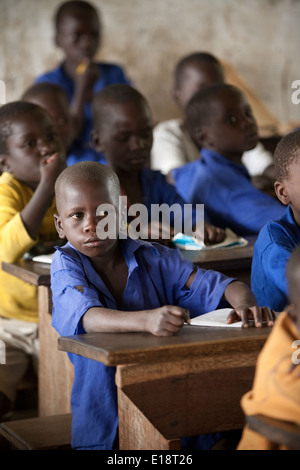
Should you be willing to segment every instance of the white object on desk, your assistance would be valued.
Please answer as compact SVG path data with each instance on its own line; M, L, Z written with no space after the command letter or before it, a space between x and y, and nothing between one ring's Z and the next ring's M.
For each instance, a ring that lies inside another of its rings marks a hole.
M47 263L51 264L54 253L50 253L52 254L39 255L32 258L33 261L41 262L43 263Z
M245 246L249 243L247 240L239 236L233 232L229 228L225 228L225 238L223 242L217 244L211 245L205 245L204 242L194 237L189 236L181 233L177 233L172 240L175 246L183 250L208 250L217 249L224 248L222 249L241 246Z
M233 308L225 308L223 309L219 309L199 316L191 319L190 324L193 325L202 326L225 327L237 327L242 328L242 322L240 321L234 323L228 324L227 321L227 317L230 312Z

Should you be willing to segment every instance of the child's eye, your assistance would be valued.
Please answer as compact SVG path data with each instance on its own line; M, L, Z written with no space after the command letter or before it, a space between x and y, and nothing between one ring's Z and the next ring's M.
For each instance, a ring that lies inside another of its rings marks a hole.
M108 211L106 210L102 210L98 212L97 211L97 216L102 217L104 217L108 215Z
M53 141L57 139L58 137L58 133L55 131L53 131L48 134L48 139L49 141Z
M80 213L75 213L71 214L71 218L78 220L80 220L82 218L83 214L79 212Z
M22 146L25 147L29 147L31 148L35 146L36 144L36 140L32 139L31 140L25 141Z
M237 117L233 115L231 115L227 117L227 121L231 124L233 124L237 123Z

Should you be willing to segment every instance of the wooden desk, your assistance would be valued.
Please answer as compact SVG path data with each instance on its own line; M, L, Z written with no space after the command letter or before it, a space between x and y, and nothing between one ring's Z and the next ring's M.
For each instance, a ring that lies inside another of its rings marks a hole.
M51 325L52 303L50 284L50 264L24 260L14 263L2 263L2 269L8 273L38 287L40 356L39 365L39 414L43 416L66 413L70 413L70 396L73 380L73 368L67 356L60 353L57 349L57 343L58 335ZM204 269L216 269L228 275L236 277L250 285L250 272L254 240L250 239L249 246L223 250L213 250L200 252L182 251L183 256Z
M118 388L119 430L120 450L157 450L180 449L179 437L242 428L244 423L244 416L240 406L241 396L251 388L252 384L257 356L269 333L270 329L215 328L184 326L178 335L170 337L155 337L149 334L127 333L122 334L100 333L59 338L58 345L60 350L70 352L102 362L109 366L116 366L116 384Z
M2 269L8 273L31 284L37 286L38 292L39 326L39 357L38 380L38 403L40 416L56 415L70 413L71 409L70 402L71 391L74 376L73 367L66 354L61 354L57 349L57 341L59 336L51 325L52 305L52 299L50 285L50 264L35 262L28 260L20 260L19 262L11 264L2 262Z
M183 257L191 261L195 264L204 269L212 269L223 273L231 277L235 277L244 282L250 287L251 265L252 261L254 244L256 240L257 236L246 237L249 242L247 246L229 248L227 249L220 249L197 251L186 251L182 250Z

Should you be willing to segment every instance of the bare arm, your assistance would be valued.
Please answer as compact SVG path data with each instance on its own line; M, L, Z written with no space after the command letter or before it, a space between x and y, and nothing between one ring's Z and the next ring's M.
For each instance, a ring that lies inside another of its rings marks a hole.
M58 153L56 153L49 157L41 161L41 179L31 199L21 212L21 217L28 233L33 240L37 237L42 221L54 197L54 185L57 177L65 166L65 161L63 156Z
M268 326L272 326L274 322L275 316L274 312L270 309L266 307L260 307L258 306L254 295L247 285L239 281L234 281L228 285L225 291L225 298L233 308L228 317L228 323L232 323L237 321L242 320L242 327L249 327L249 320L253 319L256 327L261 327L263 321L266 321Z
M156 336L169 336L178 332L185 322L189 322L189 312L185 309L175 306L165 305L165 306L153 309L138 311L122 311L97 307L90 308L82 318L82 323L83 327L87 333L94 332L110 332L114 333L129 332L148 332Z

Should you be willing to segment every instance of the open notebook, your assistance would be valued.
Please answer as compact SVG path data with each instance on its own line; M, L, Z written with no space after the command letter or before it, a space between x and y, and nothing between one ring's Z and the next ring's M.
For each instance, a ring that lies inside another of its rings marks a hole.
M177 233L173 238L172 241L175 246L183 250L208 250L224 248L229 248L241 246L246 246L248 243L248 241L241 237L237 235L228 228L225 228L225 238L223 242L217 244L211 245L205 245L204 242L195 238L181 233Z
M223 309L219 309L199 316L191 319L190 325L202 326L225 327L236 327L240 328L243 326L241 321L230 324L227 324L227 317L230 312L233 308L225 308Z

